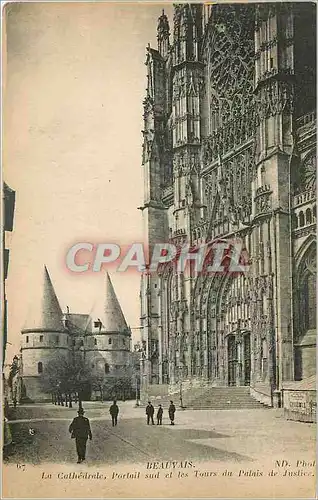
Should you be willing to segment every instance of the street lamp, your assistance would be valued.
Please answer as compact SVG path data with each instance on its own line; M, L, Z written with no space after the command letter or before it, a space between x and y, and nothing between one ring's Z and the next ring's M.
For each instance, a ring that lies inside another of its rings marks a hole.
M179 369L179 390L180 406L182 410L184 408L183 403L183 394L182 377L183 368L180 364Z
M139 407L138 389L138 378L136 374L135 377L135 386L136 398L136 402L135 407Z

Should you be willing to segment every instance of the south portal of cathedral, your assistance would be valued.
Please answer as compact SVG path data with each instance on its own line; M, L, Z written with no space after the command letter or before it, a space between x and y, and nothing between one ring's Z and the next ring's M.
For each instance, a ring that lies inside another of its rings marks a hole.
M315 373L316 318L316 283L315 279L316 245L316 142L315 5L307 3L206 5L198 4L175 5L171 33L168 18L163 12L159 19L157 31L158 48L147 47L147 89L144 104L143 156L144 184L143 214L146 240L150 250L156 242L169 241L178 246L188 243L193 246L219 239L237 238L247 250L250 258L250 272L238 275L222 274L193 276L189 270L178 274L168 264L156 274L144 274L141 283L141 318L143 347L142 378L144 386L167 384L173 387L180 382L216 386L249 386L271 405L286 381L306 379Z

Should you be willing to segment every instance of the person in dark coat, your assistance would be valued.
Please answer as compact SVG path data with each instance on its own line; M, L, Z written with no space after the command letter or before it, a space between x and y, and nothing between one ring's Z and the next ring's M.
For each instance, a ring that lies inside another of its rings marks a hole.
M82 407L78 411L78 417L75 417L69 427L69 432L71 433L71 437L75 438L77 455L78 455L78 459L77 463L80 463L85 460L87 439L92 440L92 434L90 426L89 418L84 417L84 411Z
M161 405L160 403L158 408L157 415L157 425L162 425L162 420L163 410Z
M174 425L175 411L176 411L175 404L174 406L173 401L170 401L170 405L168 411L169 416L171 423L171 425Z
M117 401L113 401L113 403L110 407L109 411L111 415L112 419L112 426L117 426L117 420L119 412L119 408L116 402Z
M153 417L154 413L154 408L150 401L149 401L147 406L146 409L147 421L147 425L149 425L151 420L152 425L154 425L154 421Z

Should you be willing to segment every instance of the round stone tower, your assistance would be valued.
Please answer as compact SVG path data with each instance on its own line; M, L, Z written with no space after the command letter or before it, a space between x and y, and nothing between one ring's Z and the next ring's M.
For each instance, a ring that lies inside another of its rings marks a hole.
M43 379L47 364L52 360L61 357L67 357L70 355L69 334L63 322L63 314L48 272L47 268L44 266L43 283L41 293L41 300L26 323L25 327L22 331L22 337L21 348L23 367L22 375L24 384L26 389L26 396L33 401L42 401L50 397L43 391Z
M93 374L100 377L129 375L130 365L130 352L131 332L127 324L112 284L110 277L107 272L106 279L106 291L103 314L101 318L93 318L93 322L92 333L86 337L86 359Z

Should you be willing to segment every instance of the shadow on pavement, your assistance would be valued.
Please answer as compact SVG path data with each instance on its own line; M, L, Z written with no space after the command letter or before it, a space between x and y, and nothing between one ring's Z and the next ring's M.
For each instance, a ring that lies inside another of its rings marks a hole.
M149 461L167 461L172 460L185 461L203 461L250 462L251 458L240 453L225 451L217 448L217 438L231 438L231 436L212 431L193 429L178 429L177 425L149 426L139 418L131 418L126 420L119 420L118 426L114 428L104 421L91 421L93 440L87 444L87 465L109 465L121 463L145 463ZM11 426L14 443L10 455L6 461L10 463L20 461L33 464L48 463L74 463L76 459L75 444L68 432L68 427L73 415L70 415L70 421L46 421L26 423L12 423ZM191 441L200 439L215 439L216 443L211 442L212 446ZM35 433L30 435L30 427Z

